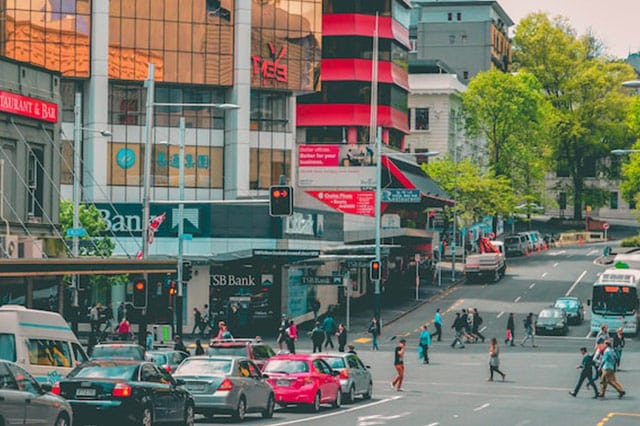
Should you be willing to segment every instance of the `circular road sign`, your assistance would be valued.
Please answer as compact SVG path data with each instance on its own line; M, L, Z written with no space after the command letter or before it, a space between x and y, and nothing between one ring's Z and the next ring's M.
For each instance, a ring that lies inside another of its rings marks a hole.
M602 228L603 230L607 230L611 227L610 226L608 222L604 222L606 223L603 223Z

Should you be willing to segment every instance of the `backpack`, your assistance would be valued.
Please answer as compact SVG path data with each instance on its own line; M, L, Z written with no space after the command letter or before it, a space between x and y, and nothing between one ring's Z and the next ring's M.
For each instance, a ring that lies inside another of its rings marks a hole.
M482 324L483 322L483 320L481 316L477 315L477 324L478 326Z

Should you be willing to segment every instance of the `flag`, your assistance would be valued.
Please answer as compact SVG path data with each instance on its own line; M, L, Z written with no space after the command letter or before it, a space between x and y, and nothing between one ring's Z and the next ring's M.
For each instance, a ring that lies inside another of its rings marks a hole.
M151 244L153 243L155 233L166 218L166 212L163 212L161 215L157 216L151 220L148 230L148 243Z

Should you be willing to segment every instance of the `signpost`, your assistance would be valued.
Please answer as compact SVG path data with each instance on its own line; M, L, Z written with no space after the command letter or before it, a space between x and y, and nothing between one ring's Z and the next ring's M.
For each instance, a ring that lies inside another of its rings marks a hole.
M607 222L606 222L602 224L602 228L604 231L604 238L606 242L608 240L607 236L608 230L610 227L609 223Z
M66 236L69 237L82 237L87 235L86 229L82 227L78 227L80 228L68 228L66 231Z
M392 189L386 189L382 191L381 196L381 202L407 203L421 203L421 191L418 189L400 189L394 188Z

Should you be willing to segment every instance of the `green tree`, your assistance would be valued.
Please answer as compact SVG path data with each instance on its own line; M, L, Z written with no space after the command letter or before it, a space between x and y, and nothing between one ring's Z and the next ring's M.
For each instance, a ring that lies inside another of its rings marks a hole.
M608 155L610 150L630 143L628 127L624 125L630 104L629 97L624 94L621 83L634 77L633 69L627 64L611 61L601 56L599 44L590 34L579 38L563 17L550 19L545 13L534 13L521 20L516 29L514 40L514 64L517 69L534 74L552 108L545 122L552 156L558 175L567 179L561 180L557 188L567 192L573 204L575 219L580 220L585 205L596 207L602 206L608 198L606 191L597 187L589 178L597 177L610 178L613 172L608 161L600 161Z

